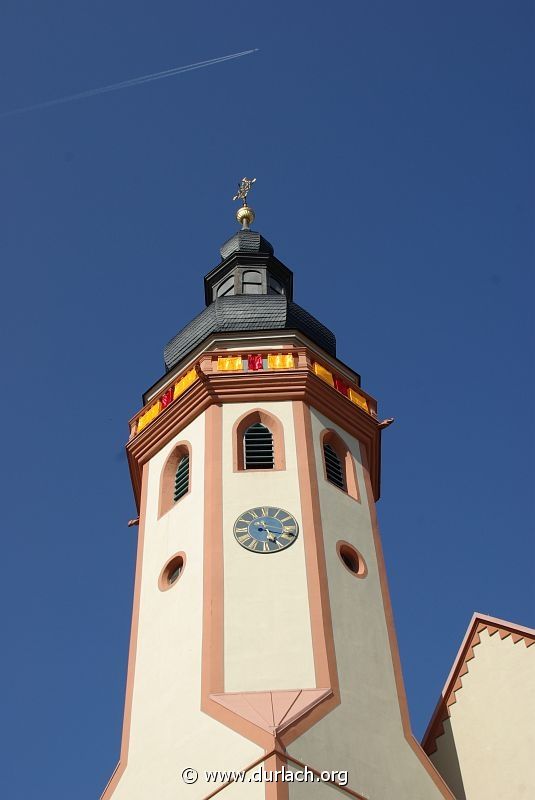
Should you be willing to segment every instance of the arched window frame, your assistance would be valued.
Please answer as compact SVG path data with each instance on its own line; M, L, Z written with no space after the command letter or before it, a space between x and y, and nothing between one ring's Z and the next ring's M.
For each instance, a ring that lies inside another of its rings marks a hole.
M187 441L181 441L174 446L165 463L161 473L160 482L159 501L158 518L161 518L173 508L177 507L191 492L192 477L192 451L191 444ZM175 484L175 479L178 466L182 458L187 455L189 458L189 471L188 490L176 501L174 500Z
M321 454L324 477L325 481L336 490L345 494L360 503L360 496L357 477L355 460L348 446L335 430L327 429L321 433ZM327 476L324 448L326 444L330 445L338 457L340 461L343 471L346 489L341 489L330 481Z
M282 423L277 417L261 408L249 410L234 423L232 436L233 444L233 472L259 472L278 471L286 469L285 455L284 434ZM244 448L244 435L247 429L255 423L260 423L269 429L273 437L274 465L272 470L254 469L245 469Z
M262 274L259 270L251 269L246 269L242 271L241 279L242 293L248 295L253 294L262 294L263 282Z
M231 296L235 295L235 274L230 274L232 275L228 276L220 282L215 290L215 295L214 299L221 297Z

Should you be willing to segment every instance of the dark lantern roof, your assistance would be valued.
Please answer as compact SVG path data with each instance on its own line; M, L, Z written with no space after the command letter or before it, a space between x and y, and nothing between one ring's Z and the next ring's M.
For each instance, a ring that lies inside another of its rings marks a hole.
M235 252L250 253L266 253L272 255L274 254L274 247L259 233L249 229L242 229L238 231L223 244L220 249L220 253L223 261Z
M221 262L204 277L206 308L179 332L164 348L165 367L168 372L212 334L251 331L298 330L332 356L336 355L335 335L309 313L293 301L293 272L275 257L272 245L258 232L244 227L227 240L220 248Z

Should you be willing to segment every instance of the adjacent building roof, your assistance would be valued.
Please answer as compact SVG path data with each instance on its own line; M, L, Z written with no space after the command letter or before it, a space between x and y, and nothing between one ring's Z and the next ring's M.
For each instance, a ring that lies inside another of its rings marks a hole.
M462 678L469 672L469 663L475 656L474 648L480 644L480 633L485 629L490 636L498 635L502 640L511 637L512 641L520 646L531 647L535 642L535 630L506 621L479 613L474 613L466 634L455 660L431 720L422 740L422 747L429 756L437 750L436 739L444 733L443 723L450 715L450 708L457 700L456 694L463 686Z

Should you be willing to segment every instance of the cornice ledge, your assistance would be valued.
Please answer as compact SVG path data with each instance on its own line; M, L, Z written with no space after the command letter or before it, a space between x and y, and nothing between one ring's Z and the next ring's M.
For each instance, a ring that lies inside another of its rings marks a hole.
M370 467L370 475L375 499L379 499L380 445L381 434L377 420L305 368L260 374L238 373L206 373L179 398L167 408L148 426L127 443L126 449L136 503L139 511L143 465L187 425L214 404L245 402L259 402L259 394L265 402L301 400L327 416L365 446Z

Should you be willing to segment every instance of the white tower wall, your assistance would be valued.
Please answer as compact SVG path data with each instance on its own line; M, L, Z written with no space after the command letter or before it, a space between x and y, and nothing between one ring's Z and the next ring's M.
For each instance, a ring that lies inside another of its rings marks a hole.
M202 647L204 492L205 462L205 415L203 414L182 430L144 466L144 506L141 511L141 525L136 581L139 586L139 603L133 614L133 650L135 661L131 658L127 704L131 703L126 768L113 794L114 800L145 800L154 796L161 800L176 800L179 796L197 800L206 796L208 789L203 780L194 785L185 785L181 780L181 770L187 767L201 769L240 769L263 755L261 748L203 713L200 708ZM162 470L168 457L178 442L191 443L191 491L164 516L158 519L158 503ZM158 586L158 578L165 563L177 552L185 552L186 561L183 573L175 585L163 593ZM231 798L265 798L262 785L236 785Z

